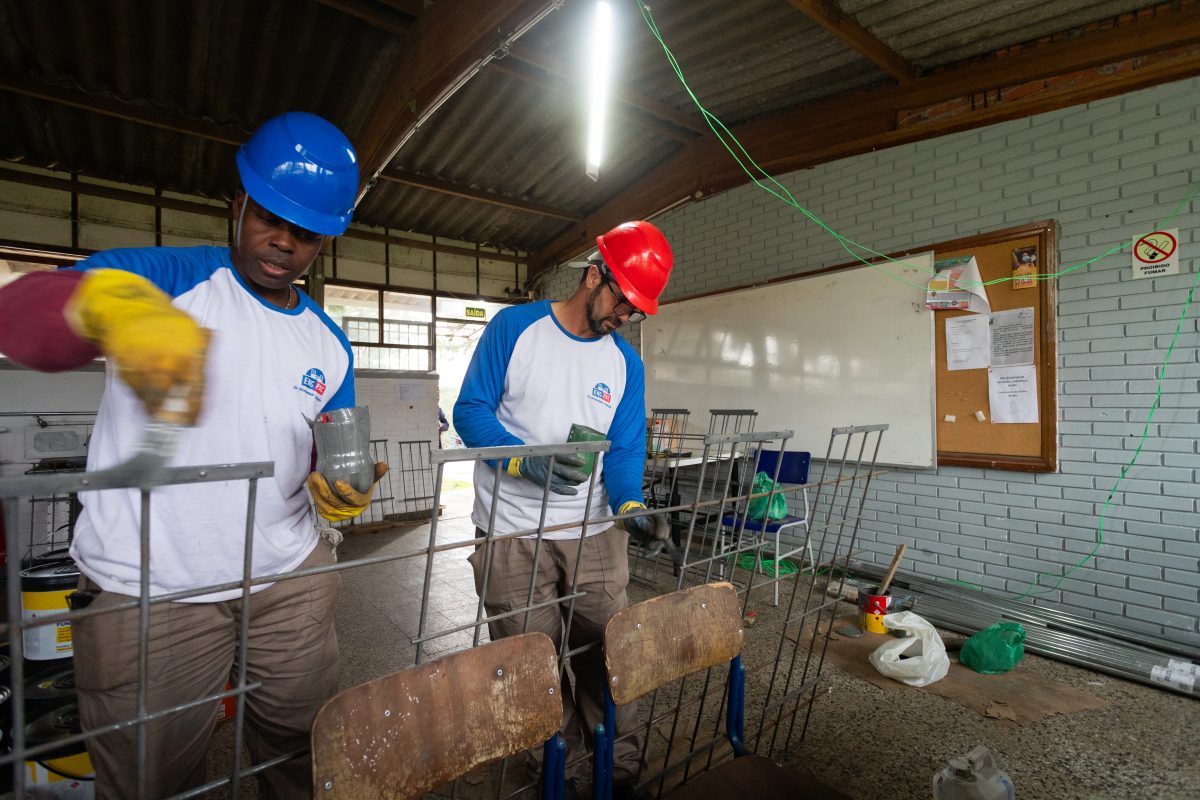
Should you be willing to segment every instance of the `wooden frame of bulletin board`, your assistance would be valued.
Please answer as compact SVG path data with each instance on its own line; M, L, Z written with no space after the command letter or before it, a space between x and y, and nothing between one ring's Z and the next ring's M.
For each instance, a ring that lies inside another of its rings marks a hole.
M1040 279L1030 288L1015 288L1011 280L984 287L992 311L1034 307L1034 362L1037 379L1038 423L1000 424L991 422L987 369L946 370L946 320L970 313L965 311L935 311L937 464L1051 473L1057 470L1056 279ZM1012 277L1016 249L1036 247L1037 274L1057 273L1057 225L1050 220L937 244L934 248L936 260L960 256L975 255L983 281ZM974 413L982 410L987 421L978 421ZM947 414L955 417L955 422L945 422Z

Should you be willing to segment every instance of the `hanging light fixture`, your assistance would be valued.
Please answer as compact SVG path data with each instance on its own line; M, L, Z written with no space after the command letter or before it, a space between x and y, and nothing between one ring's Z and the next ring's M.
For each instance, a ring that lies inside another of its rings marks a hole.
M612 8L606 0L596 0L592 34L588 47L584 51L593 54L589 59L590 73L589 79L588 128L585 163L585 172L593 181L598 180L600 167L604 153L604 132L606 111L608 100L610 72L612 61L613 35Z

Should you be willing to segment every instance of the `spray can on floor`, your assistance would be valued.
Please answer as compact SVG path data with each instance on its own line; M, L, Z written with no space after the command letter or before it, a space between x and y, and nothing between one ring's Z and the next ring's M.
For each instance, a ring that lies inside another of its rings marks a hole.
M935 800L1014 800L1015 792L1013 784L1009 776L997 767L990 751L986 746L979 745L964 757L951 759L948 766L935 775L933 781L933 793Z

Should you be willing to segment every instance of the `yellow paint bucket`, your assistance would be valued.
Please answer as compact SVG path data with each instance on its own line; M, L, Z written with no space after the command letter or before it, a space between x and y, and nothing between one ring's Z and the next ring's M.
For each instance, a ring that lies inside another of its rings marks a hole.
M95 797L93 767L83 742L74 742L45 752L25 762L27 780L31 787L48 787L42 793L32 792L31 797L49 796L74 800L90 800ZM30 722L25 729L26 747L32 747L50 744L80 733L81 729L78 706L74 701L59 706Z
M68 611L67 597L76 589L81 574L73 560L35 566L21 571L22 619L27 622L64 614ZM71 657L73 653L73 642L70 622L65 620L52 624L41 625L23 630L24 655L27 659L44 661Z

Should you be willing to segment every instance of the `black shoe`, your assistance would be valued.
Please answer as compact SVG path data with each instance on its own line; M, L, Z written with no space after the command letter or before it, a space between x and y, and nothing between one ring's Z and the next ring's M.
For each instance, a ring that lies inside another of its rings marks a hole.
M563 796L564 800L580 800L580 796L578 790L576 780L575 778L565 779Z

